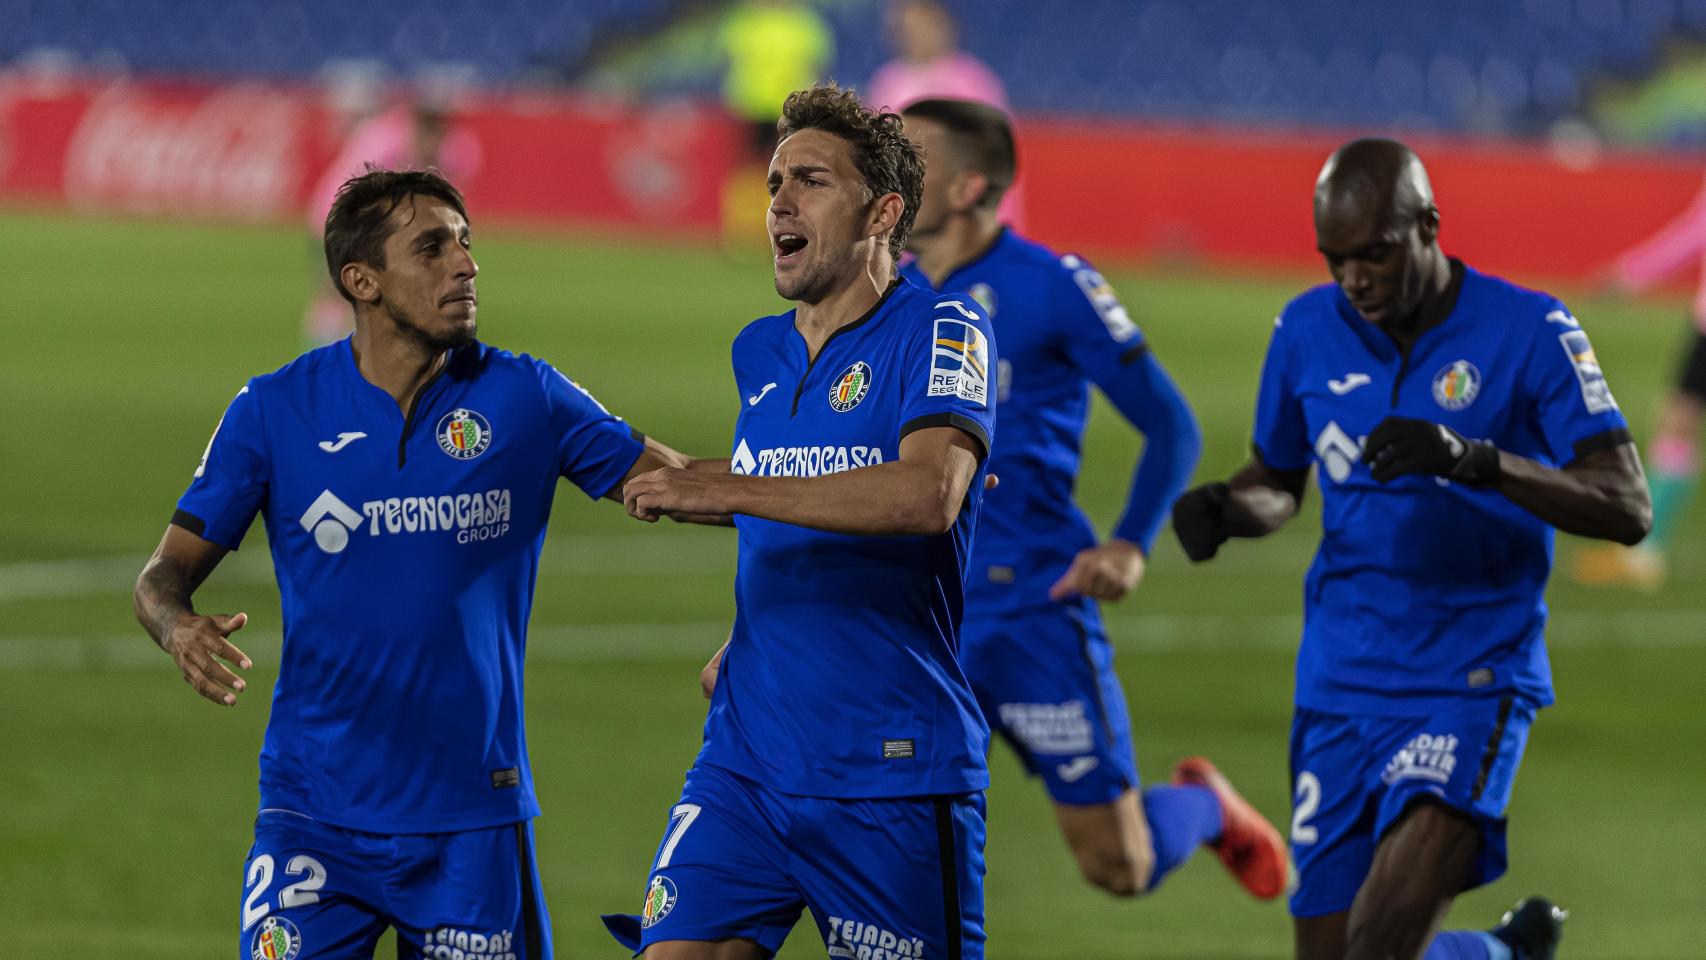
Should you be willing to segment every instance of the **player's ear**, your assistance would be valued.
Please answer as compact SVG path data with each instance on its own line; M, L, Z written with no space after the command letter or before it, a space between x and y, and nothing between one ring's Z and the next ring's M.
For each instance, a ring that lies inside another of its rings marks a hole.
M360 262L345 263L340 272L339 278L346 291L358 302L373 303L379 299L379 289L377 273L370 265Z
M868 237L879 237L890 233L897 228L906 203L899 194L890 192L879 197L873 206L873 215L868 231Z
M1418 221L1418 228L1421 239L1424 245L1430 245L1437 240L1439 233L1441 220L1440 213L1437 207L1430 205L1419 214Z
M981 204L990 187L989 178L981 172L972 170L964 170L956 175L949 188L949 203L956 212L970 210Z

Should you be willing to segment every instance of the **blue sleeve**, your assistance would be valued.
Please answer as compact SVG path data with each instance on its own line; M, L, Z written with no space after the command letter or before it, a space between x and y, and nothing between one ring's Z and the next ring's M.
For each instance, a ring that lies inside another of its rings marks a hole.
M232 551L238 548L267 494L270 471L262 420L252 382L240 390L217 425L187 491L179 499L172 523Z
M627 473L644 450L644 437L619 418L611 414L584 389L546 362L535 360L536 370L544 390L550 431L557 448L557 470L593 499L604 497Z
M986 458L994 435L995 413L990 394L991 372L998 360L991 325L983 310L969 298L949 295L932 303L929 322L916 325L906 335L914 339L903 351L905 362L900 438L920 428L953 426L979 440Z
M1589 340L1578 321L1560 303L1548 314L1530 363L1525 365L1526 386L1532 411L1555 464L1564 465L1598 449L1605 449L1630 440L1627 422L1618 407Z
M1307 425L1300 398L1295 388L1296 372L1292 367L1290 340L1282 315L1274 321L1274 328L1262 369L1253 430L1253 445L1264 463L1275 470L1305 470L1311 466L1312 453Z
M1073 290L1064 292L1058 301L1065 305L1059 314L1066 350L1074 363L1145 438L1144 450L1133 476L1124 512L1112 535L1136 544L1147 554L1170 513L1172 503L1186 487L1200 457L1202 442L1199 426L1184 396L1151 352L1141 332L1106 281L1086 264L1073 272Z

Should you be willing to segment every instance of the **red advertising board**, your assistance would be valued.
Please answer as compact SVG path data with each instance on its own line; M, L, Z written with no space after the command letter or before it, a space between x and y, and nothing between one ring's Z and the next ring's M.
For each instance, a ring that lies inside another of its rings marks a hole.
M88 210L235 220L302 220L312 188L339 151L346 122L311 91L265 84L205 85L146 82L49 81L16 77L0 81L0 198ZM477 139L483 161L460 185L483 220L632 227L710 235L716 228L723 172L729 168L738 133L717 111L694 105L654 106L639 110L560 95L472 99L460 107L453 124Z
M1329 153L1347 138L1169 130L1130 124L1078 124L1032 120L1021 125L1020 138L1030 233L1053 245L1131 260L1202 259L1221 264L1320 268L1312 229L1311 202L1314 181ZM1523 278L1564 278L1590 275L1626 247L1680 212L1701 189L1706 158L1661 154L1571 152L1531 143L1474 143L1419 139L1410 141L1427 165L1442 214L1442 244L1450 252L1489 270Z
M0 199L88 210L217 219L303 221L310 192L340 149L346 122L310 89L253 83L218 86L154 81L51 80L16 75L0 77ZM1192 259L1220 265L1316 268L1309 199L1315 174L1339 138L1163 128L1125 122L1078 122L1025 116L1019 126L1028 233L1059 248L1122 261ZM479 221L631 229L691 238L715 236L724 181L736 161L742 130L713 107L690 103L642 106L558 93L478 96L460 105L453 124L477 140L482 162L460 182ZM1535 281L1586 275L1685 206L1700 188L1706 158L1667 154L1557 152L1542 144L1423 140L1415 143L1431 172L1443 215L1445 247L1488 269Z

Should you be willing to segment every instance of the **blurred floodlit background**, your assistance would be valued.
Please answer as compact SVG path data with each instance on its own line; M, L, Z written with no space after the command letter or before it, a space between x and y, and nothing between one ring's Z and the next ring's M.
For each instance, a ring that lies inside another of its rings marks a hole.
M890 107L933 93L981 98L1010 108L1019 135L1021 178L1008 214L1028 235L1097 260L1194 404L1208 439L1200 477L1223 476L1245 456L1255 378L1271 319L1290 295L1324 279L1308 218L1311 182L1330 149L1356 134L1397 135L1415 144L1434 175L1448 252L1571 302L1645 448L1670 401L1706 231L1692 226L1706 157L1706 0L1082 0L744 0L0 0L0 250L5 250L0 506L0 958L218 956L233 949L259 742L281 628L261 529L198 595L205 610L249 610L253 691L234 712L197 701L129 616L129 587L235 387L346 329L345 307L327 296L316 231L331 189L365 162L438 165L466 190L476 231L484 340L551 359L645 431L704 455L726 450L736 409L727 342L750 317L779 309L765 263L763 167L783 94L831 77ZM1551 634L1561 702L1538 723L1512 805L1512 875L1461 900L1453 924L1483 927L1520 894L1544 891L1572 908L1569 956L1697 957L1706 813L1697 753L1706 658L1703 525L1681 505L1667 539L1668 579L1597 588L1571 582L1583 545L1561 538ZM699 737L698 667L726 634L734 542L720 531L637 527L612 507L560 497L542 569L530 650L530 737L544 814L538 832L561 956L616 956L595 915L638 905L646 865ZM1300 586L1317 525L1310 512L1280 535L1193 570L1165 537L1140 592L1109 613L1147 777L1194 751L1213 755L1278 824L1290 821L1285 749ZM992 957L1284 957L1291 941L1283 908L1251 905L1206 858L1145 903L1113 903L1079 884L1040 792L999 748L992 760L989 921ZM1116 517L1140 440L1099 407L1079 494L1104 527ZM1670 224L1676 226L1634 271L1624 256ZM804 929L782 955L822 953Z

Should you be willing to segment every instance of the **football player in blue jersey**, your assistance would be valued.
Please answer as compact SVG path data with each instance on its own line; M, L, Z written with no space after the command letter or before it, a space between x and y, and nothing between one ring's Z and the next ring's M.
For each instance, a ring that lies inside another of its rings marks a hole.
M701 751L668 815L643 891L641 916L605 918L617 939L653 960L769 957L809 906L830 958L982 958L987 727L958 659L964 580L994 425L995 347L984 312L967 298L937 295L898 276L895 267L918 207L924 164L895 114L867 111L852 92L829 85L794 93L785 104L768 176L775 287L796 309L752 322L735 337L732 353L739 411L727 474L664 468L628 482L624 500L637 518L733 516L739 535L735 620L712 693Z
M1041 777L1055 805L1057 822L1084 878L1107 892L1126 897L1152 890L1200 845L1212 844L1242 883L1259 898L1277 898L1286 883L1286 849L1277 831L1205 760L1193 757L1175 770L1178 783L1141 789L1124 698L1097 603L1117 601L1138 586L1153 541L1197 462L1201 436L1188 405L1105 280L1079 256L1060 256L1003 226L996 211L1017 170L1009 120L996 108L964 101L932 98L903 109L908 136L922 145L928 165L924 195L908 244L917 256L902 274L934 290L969 292L987 311L1002 347L996 394L1002 430L989 464L1004 484L985 499L969 575L961 660L988 720L1011 743L1030 772ZM1108 539L1101 542L1073 498L1092 383L1146 438L1123 516Z
M230 639L248 616L198 613L192 595L260 514L265 523L281 596L285 646L260 760L260 808L244 872L239 957L271 960L369 957L386 926L396 928L400 957L548 958L552 951L529 821L539 813L525 747L521 665L537 567L558 477L566 477L590 497L614 497L626 479L688 459L642 437L549 364L476 341L477 296L467 211L457 189L434 173L373 171L345 183L326 220L325 249L332 280L354 308L356 333L247 383L227 409L157 550L137 580L137 618L202 697L235 706L251 661Z
M1319 177L1313 201L1317 243L1334 281L1293 299L1276 320L1258 392L1252 460L1228 481L1194 488L1174 505L1174 530L1193 561L1209 560L1228 537L1263 537L1295 515L1313 467L1324 498L1322 543L1307 577L1290 754L1294 793L1291 846L1300 881L1291 899L1299 958L1532 958L1552 956L1564 914L1542 899L1530 899L1494 930L1435 932L1456 894L1498 878L1506 870L1506 807L1534 713L1554 700L1546 649L1544 587L1552 563L1553 529L1633 545L1651 523L1649 498L1636 450L1582 326L1559 300L1474 270L1442 253L1441 218L1424 167L1407 146L1388 140L1357 140L1334 152Z

